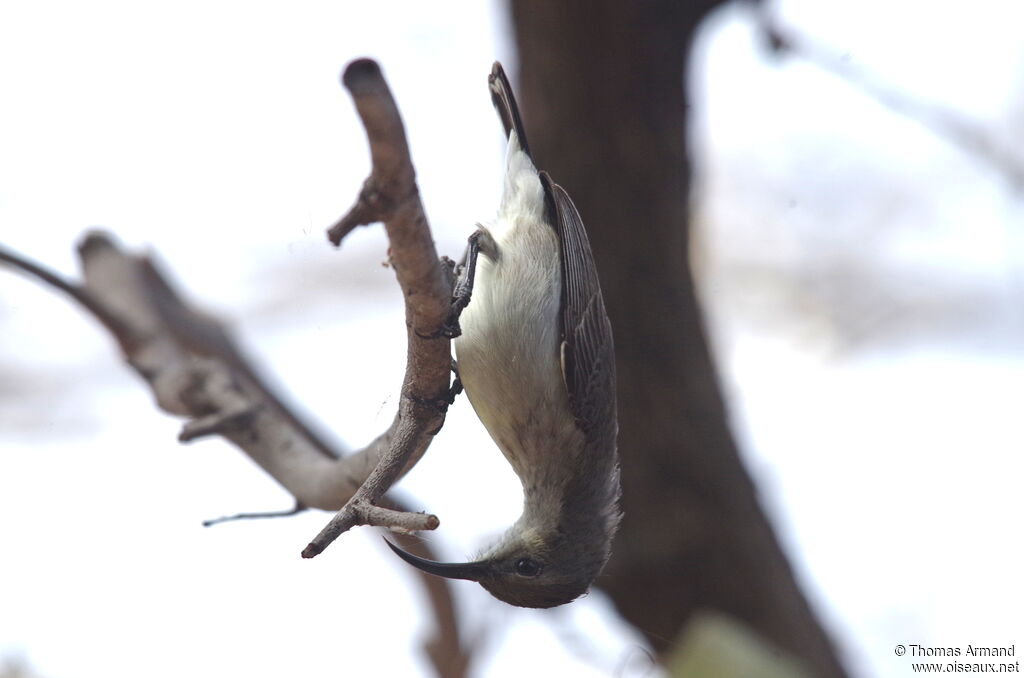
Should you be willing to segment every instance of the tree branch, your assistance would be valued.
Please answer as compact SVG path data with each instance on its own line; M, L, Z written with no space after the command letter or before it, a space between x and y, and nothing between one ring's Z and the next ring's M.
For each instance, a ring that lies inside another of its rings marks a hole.
M352 97L367 134L373 168L354 206L327 234L332 243L339 245L342 238L356 226L382 220L390 243L390 260L405 299L408 343L407 366L396 423L379 462L356 493L302 552L303 557L313 558L342 533L359 524L384 524L405 530L435 529L439 520L431 515L383 513L374 505L426 447L442 426L450 395L450 340L437 334L450 313L451 293L450 268L439 260L419 196L402 120L390 91L377 63L365 58L349 63L342 80Z
M362 450L343 457L335 447L325 442L274 393L238 348L222 323L185 303L152 259L127 252L108 235L96 231L87 235L78 248L84 276L84 283L76 284L16 253L0 248L0 261L66 293L98 318L117 340L126 360L149 385L161 410L187 419L179 438L184 442L215 433L234 443L291 493L302 506L337 511L369 475L382 451L389 447L397 429L396 423Z
M287 515L308 507L341 511L315 542L317 554L343 530L346 522L390 527L405 548L426 558L437 559L426 545L407 536L408 531L437 528L437 517L413 512L383 495L393 483L419 460L442 425L450 401L450 341L437 332L447 318L453 281L451 262L438 259L419 197L401 119L378 66L370 60L357 60L346 69L344 81L356 103L369 138L374 169L353 209L330 232L335 246L355 226L383 219L391 245L390 261L405 296L409 347L407 368L399 411L390 427L363 449L343 457L335 446L327 443L270 389L220 321L187 304L152 259L125 251L109 234L90 232L78 247L84 281L78 285L23 257L0 246L0 261L67 294L97 318L116 339L128 364L148 383L161 410L187 419L178 438L185 442L216 433L235 444L295 497L296 509L276 514L241 514L236 518ZM464 678L472 653L462 646L448 582L419 573L435 614L436 630L424 647L439 677Z
M186 305L151 260L124 252L107 234L91 233L78 248L85 273L85 284L77 285L27 258L0 247L0 261L69 295L99 319L117 340L127 361L151 387L159 407L169 413L188 418L179 437L184 440L215 433L232 441L297 498L295 510L273 514L241 514L227 519L256 518L293 514L310 507L338 510L350 498L385 451L391 448L399 430L398 417L391 427L361 451L343 457L323 442L263 384L219 322ZM434 612L436 630L423 646L439 677L464 678L471 658L471 648L463 649L448 582L418 572ZM392 508L372 506L367 524L396 523L407 531L415 527L406 516L430 519L401 508L396 499L389 500ZM404 547L422 557L437 559L426 545L400 532L396 536ZM431 438L427 436L415 446L409 467L421 456Z

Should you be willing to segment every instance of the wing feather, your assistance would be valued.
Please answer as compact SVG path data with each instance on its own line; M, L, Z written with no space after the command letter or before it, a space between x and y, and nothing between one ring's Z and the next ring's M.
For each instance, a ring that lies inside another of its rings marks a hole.
M614 343L588 238L580 216L571 199L563 188L553 182L545 171L539 174L548 202L548 216L559 237L562 281L561 324L563 374L568 392L571 410L582 431L589 436L605 432L616 424Z

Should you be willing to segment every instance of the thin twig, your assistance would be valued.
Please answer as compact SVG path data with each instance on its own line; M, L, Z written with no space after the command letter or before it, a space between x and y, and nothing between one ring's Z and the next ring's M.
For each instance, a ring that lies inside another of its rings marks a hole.
M351 95L366 132L371 153L372 169L353 208L327 234L335 245L357 225L383 221L390 245L390 262L404 295L407 322L408 356L397 423L390 445L360 489L301 553L304 558L314 557L345 531L356 525L383 522L404 530L435 529L439 522L434 515L382 513L375 505L441 427L449 400L450 360L450 341L442 336L432 340L449 315L451 299L449 270L438 258L419 195L402 120L391 93L377 63L366 58L349 63L342 80Z
M0 261L13 267L68 295L90 313L106 327L126 352L130 349L135 338L130 327L115 316L80 286L69 282L55 272L12 251L0 246Z
M292 509L275 511L240 513L202 521L202 526L208 527L229 522L244 520L267 519L293 516L308 510L308 508L297 502Z

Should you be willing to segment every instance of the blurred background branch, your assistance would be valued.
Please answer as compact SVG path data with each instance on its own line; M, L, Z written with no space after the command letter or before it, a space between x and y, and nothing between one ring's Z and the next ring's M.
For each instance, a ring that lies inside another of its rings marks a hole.
M1000 175L1017 195L1024 187L1024 160L1007 141L998 138L982 124L971 119L961 112L913 95L907 87L894 85L885 81L881 75L860 67L850 53L837 50L801 31L780 22L774 12L774 4L765 0L752 0L752 4L766 47L780 58L801 59L841 79L894 112L914 120L944 140Z

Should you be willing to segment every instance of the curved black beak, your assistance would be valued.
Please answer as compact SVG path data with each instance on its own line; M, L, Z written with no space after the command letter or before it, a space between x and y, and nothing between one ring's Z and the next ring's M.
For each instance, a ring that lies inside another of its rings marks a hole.
M393 551L406 562L423 571L436 576L453 579L461 579L475 581L479 581L487 575L490 570L488 563L484 562L454 563L441 563L418 557L400 548L385 538L384 540Z

